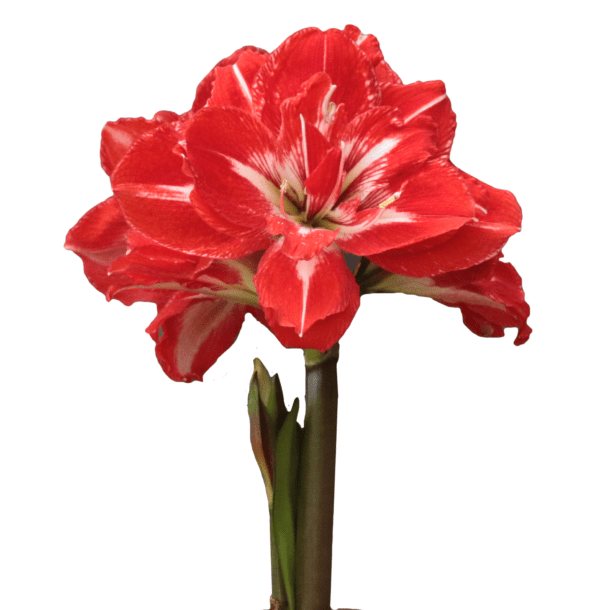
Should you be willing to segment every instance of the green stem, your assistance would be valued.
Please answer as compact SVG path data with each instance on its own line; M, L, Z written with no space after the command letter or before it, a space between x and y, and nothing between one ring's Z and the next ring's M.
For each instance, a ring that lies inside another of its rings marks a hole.
M336 367L339 354L339 345L324 353L314 350L305 350L306 380L306 407L299 478L296 569L297 610L329 610L331 594L332 552L336 445L337 413L338 396Z

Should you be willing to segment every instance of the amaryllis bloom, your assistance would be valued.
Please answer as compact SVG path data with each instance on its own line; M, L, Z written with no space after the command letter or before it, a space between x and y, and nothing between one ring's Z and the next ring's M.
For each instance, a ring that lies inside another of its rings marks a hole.
M268 326L285 346L327 350L340 339L358 310L361 286L346 262L348 255L363 257L362 271L367 263L411 285L447 288L453 273L469 275L493 267L502 279L477 284L477 290L511 311L513 306L492 296L499 280L511 295L521 294L519 315L487 317L479 305L461 305L466 325L480 335L498 336L505 326L519 326L519 337L525 341L526 314L519 277L496 259L509 237L520 230L521 210L512 193L490 187L456 168L449 159L456 122L442 81L404 84L384 60L376 38L348 25L344 30L307 28L296 33L272 53L246 46L219 63L199 85L191 110L182 115L161 111L151 119L122 119L107 124L102 133L101 159L115 195L89 212L68 235L67 246L83 258L88 279L101 291L126 303L147 299L159 305L159 315L149 330L157 342L159 359L171 378L184 380L197 379L234 340L246 311ZM390 291L389 282L385 286L370 284L361 291ZM219 276L219 290L206 278ZM437 294L432 298L455 305Z

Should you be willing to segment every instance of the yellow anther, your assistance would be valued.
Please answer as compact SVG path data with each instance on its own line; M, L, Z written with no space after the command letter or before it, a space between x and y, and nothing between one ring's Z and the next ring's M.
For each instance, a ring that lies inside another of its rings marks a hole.
M379 207L384 209L385 208L392 203L397 200L400 196L400 192L396 192L390 197L384 201L379 204Z
M335 112L337 105L333 102L329 102L328 108L326 113L324 117L324 122L328 124L331 120Z

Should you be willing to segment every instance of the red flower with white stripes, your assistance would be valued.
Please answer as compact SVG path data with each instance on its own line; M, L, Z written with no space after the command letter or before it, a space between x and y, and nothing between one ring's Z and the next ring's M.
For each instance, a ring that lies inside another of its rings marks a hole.
M377 41L348 25L345 31L308 29L297 32L268 57L260 56L261 67L249 74L240 61L222 69L230 75L217 98L190 118L182 145L190 178L190 204L202 219L213 228L209 239L196 250L204 255L228 256L233 243L238 254L266 248L255 280L261 306L272 329L286 346L327 349L336 342L352 319L359 305L359 287L344 261L344 253L365 256L386 270L411 276L428 277L476 265L496 255L508 238L520 228L520 209L514 197L466 177L448 159L456 122L442 82L403 84L382 59ZM227 240L222 251L211 242L216 231ZM164 227L156 229L155 239L163 238Z
M251 46L242 48L218 64L198 86L192 110L182 115L161 111L152 119L121 119L104 127L101 151L102 165L111 178L114 196L89 212L69 233L66 245L82 257L89 280L101 291L128 304L137 300L153 300L159 307L158 317L148 329L156 341L160 362L173 379L198 379L235 338L247 311L269 327L285 346L327 350L341 338L358 309L361 287L346 263L349 254L363 258L362 270L367 263L397 277L416 278L436 287L450 275L496 260L507 239L520 229L521 211L512 194L488 186L457 169L449 159L456 122L442 81L404 84L383 59L377 39L349 25L343 31L308 28L295 33L271 54ZM503 278L517 295L521 279L505 272ZM506 325L526 325L524 318L505 316ZM497 335L500 318L496 317L491 335Z

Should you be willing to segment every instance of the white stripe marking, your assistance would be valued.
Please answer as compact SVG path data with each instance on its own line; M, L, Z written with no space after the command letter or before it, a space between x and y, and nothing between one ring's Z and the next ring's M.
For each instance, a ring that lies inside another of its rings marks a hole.
M296 263L296 273L302 284L302 310L299 337L303 337L306 314L309 288L311 278L315 272L318 262L317 258L306 260L301 260Z
M391 151L401 140L401 138L386 138L367 152L354 166L346 175L342 188L342 192L368 167Z
M435 105L447 98L447 94L443 94L443 95L436 98L427 104L426 104L415 112L405 119L405 124L407 123L420 114Z
M302 135L302 150L304 159L306 176L308 177L310 173L308 161L308 156L306 134L306 127L304 118L302 114L300 114L301 127Z
M277 208L279 208L280 200L280 189L259 172L248 166L243 164L235 159L228 157L226 157L230 162L234 171L252 184L265 195L266 198Z
M159 199L168 200L189 202L190 198L190 194L193 189L193 184L182 186L160 185L133 183L123 183L114 187L114 193L125 193L140 197L152 199Z
M233 70L236 77L239 82L241 88L243 93L248 100L251 107L252 107L252 97L247 84L238 67L236 63L233 66Z
M482 222L474 218L478 223L478 228L481 228L493 231L500 231L513 230L517 228L512 225L504 224L494 224L490 223Z
M183 317L177 348L177 363L180 374L184 376L191 372L194 361L200 350L212 333L217 330L230 314L236 305L232 303L223 302L216 304L210 301L204 301L188 308Z
M400 212L389 210L385 210L381 217L376 221L377 225L383 224L404 223L411 223L415 222L418 216L414 214L407 212Z

